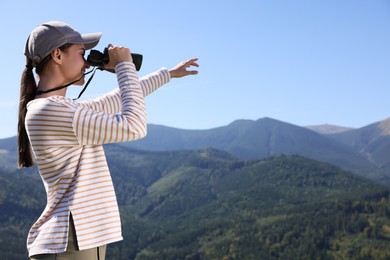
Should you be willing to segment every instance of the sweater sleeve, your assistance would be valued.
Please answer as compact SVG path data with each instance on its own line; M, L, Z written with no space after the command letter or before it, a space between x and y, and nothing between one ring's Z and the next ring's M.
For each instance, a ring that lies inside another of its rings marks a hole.
M130 62L122 62L115 67L119 87L120 113L110 113L109 109L103 109L103 111L98 111L87 105L82 105L78 106L74 114L73 123L73 128L80 145L89 145L130 141L146 137L147 127L146 108L143 93L139 79L136 73L134 64ZM102 107L110 107L106 100L102 99Z
M171 78L170 79L170 74L168 70L165 68L161 68L161 69L153 73L151 73L141 78L140 79L141 83L141 87L143 92L144 97L152 93L163 85L169 82Z
M88 100L81 103L96 111L108 113L117 113L121 111L121 98L120 89L118 88L108 93L101 97L92 100ZM169 71L165 68L161 68L161 69L155 72L149 74L141 78L140 79L140 83L143 95L145 97L153 92L162 86L170 81L170 75Z

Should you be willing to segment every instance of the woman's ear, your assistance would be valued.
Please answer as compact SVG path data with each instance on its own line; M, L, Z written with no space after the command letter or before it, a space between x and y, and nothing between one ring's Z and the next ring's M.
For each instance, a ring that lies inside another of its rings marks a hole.
M55 49L55 50L51 52L52 60L57 63L60 64L62 63L62 51L59 48Z

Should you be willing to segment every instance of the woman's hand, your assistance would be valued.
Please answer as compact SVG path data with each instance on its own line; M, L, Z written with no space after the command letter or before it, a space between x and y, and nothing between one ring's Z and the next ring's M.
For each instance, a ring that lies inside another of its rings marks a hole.
M199 59L197 58L192 58L185 62L182 62L177 65L171 69L169 70L171 78L178 78L190 75L194 75L198 74L198 71L196 70L188 70L186 69L192 66L199 67L199 66L196 61Z
M114 46L111 44L109 44L108 49L109 59L109 63L108 63L104 65L104 69L114 69L115 67L118 63L126 61L133 62L131 55L131 53L129 49L125 47L119 46Z

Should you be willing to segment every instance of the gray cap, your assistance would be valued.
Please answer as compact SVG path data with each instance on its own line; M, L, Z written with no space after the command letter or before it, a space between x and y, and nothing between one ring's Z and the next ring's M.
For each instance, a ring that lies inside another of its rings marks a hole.
M57 21L52 21L40 25L33 30L29 36L26 43L24 54L33 61L33 66L37 66L42 60L54 50L59 47L67 43L84 44L86 50L93 48L97 45L102 35L100 32L96 33L81 34L65 23Z

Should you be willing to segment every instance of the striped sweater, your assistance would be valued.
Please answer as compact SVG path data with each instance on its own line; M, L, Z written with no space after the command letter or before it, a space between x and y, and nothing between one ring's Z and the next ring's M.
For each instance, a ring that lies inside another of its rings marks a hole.
M117 65L116 72L119 88L99 98L83 102L77 102L62 96L53 96L46 98L35 99L28 104L28 111L26 117L26 127L35 158L47 195L47 204L42 214L30 230L27 241L29 255L65 252L67 245L70 212L73 217L79 249L83 250L122 240L120 217L114 189L103 149L102 144L135 140L145 136L147 123L144 97L151 93L164 84L170 81L169 72L164 68L139 80L134 65L129 62L124 62Z

